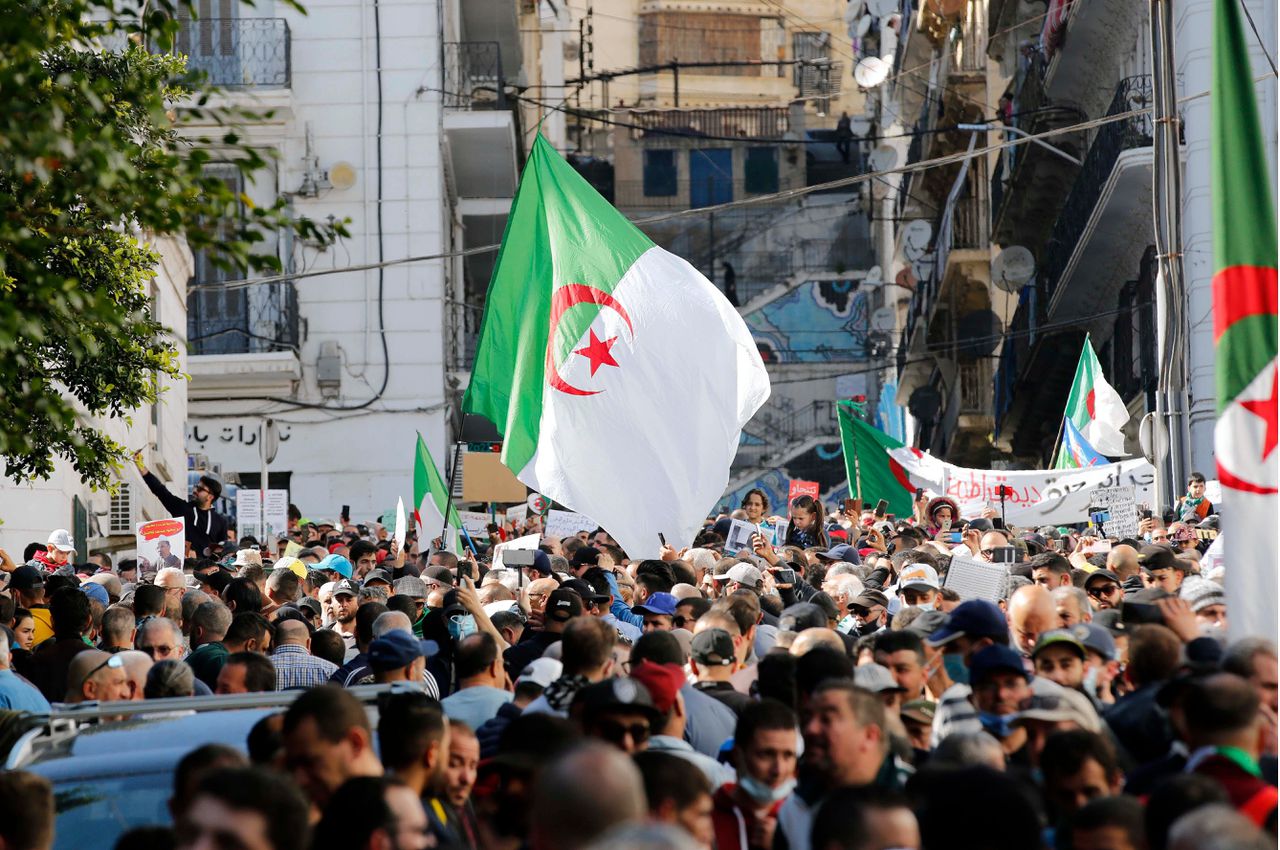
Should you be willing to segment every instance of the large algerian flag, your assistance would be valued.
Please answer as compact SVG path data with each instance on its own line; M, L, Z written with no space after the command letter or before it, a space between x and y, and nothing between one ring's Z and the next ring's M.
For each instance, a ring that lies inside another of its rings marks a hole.
M1088 335L1087 334L1066 406L1065 417L1071 421L1090 446L1106 456L1125 455L1123 428L1129 419L1129 413L1120 396L1106 380Z
M1213 301L1218 419L1215 429L1215 455L1224 497L1222 517L1230 636L1276 634L1277 547L1274 533L1277 491L1277 281L1276 223L1245 35L1236 0L1215 0L1214 67L1212 94Z
M860 419L850 403L840 402L837 407L843 453L851 495L870 504L884 498L888 503L888 512L903 518L912 516L915 486L902 462L910 464L928 459L927 455L900 442Z
M1084 437L1070 418L1064 418L1061 445L1051 468L1058 469L1070 469L1083 468L1107 463L1107 459L1094 449Z
M633 558L657 553L660 533L676 548L690 543L725 488L742 427L769 396L769 380L756 346L740 315L708 280L685 261L656 246L584 181L540 136L535 141L514 200L488 294L472 376L463 404L465 412L487 416L503 435L502 461L528 486L603 525Z
M449 502L447 487L422 437L419 432L414 460L414 516L420 539L428 541L438 536L445 527L445 510L449 513L449 526L455 529L461 528L462 524L457 512Z

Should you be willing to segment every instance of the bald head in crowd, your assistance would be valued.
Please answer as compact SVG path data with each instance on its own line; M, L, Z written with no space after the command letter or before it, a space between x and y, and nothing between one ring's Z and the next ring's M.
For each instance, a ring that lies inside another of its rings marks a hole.
M1116 544L1107 555L1107 568L1114 572L1122 582L1139 572L1138 551L1131 546L1124 544Z
M1058 627L1059 623L1056 607L1051 593L1041 585L1030 585L1018 589L1010 599L1007 616L1016 648L1024 654L1030 654L1042 633Z
M577 850L588 845L615 825L645 817L647 806L642 777L634 762L624 753L615 747L597 743L587 743L576 748L545 768L535 790L531 837L533 850Z
M288 619L279 621L276 625L275 641L277 646L286 645L292 645L307 648L310 643L310 632L305 623L299 620Z

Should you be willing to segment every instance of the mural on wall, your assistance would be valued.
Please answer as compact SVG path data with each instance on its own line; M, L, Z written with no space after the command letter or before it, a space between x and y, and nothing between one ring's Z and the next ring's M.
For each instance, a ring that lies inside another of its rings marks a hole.
M838 437L834 442L821 444L794 457L780 466L766 471L751 480L732 489L723 496L712 513L720 513L739 508L747 491L757 488L763 490L769 498L770 512L784 516L790 481L796 479L818 482L822 500L828 507L841 506L848 493L845 465Z
M861 280L843 279L804 282L744 316L766 364L808 363L866 361L867 336L870 330L867 293L858 291Z

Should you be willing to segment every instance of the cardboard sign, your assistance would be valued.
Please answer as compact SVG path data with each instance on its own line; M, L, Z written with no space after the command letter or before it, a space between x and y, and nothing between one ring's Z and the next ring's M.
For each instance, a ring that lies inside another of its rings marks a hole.
M467 452L462 454L462 502L489 502L506 503L524 501L529 489L502 463L500 454L487 452Z
M801 495L808 495L815 499L819 499L820 489L818 482L808 481L794 479L790 481L788 495L788 505Z
M491 569L503 569L503 553L512 550L533 550L537 549L541 539L538 534L532 534L494 545Z
M591 532L600 526L596 522L584 514L553 509L547 514L544 534L549 537L560 539L575 535L582 531Z
M1090 507L1105 509L1110 517L1103 522L1103 532L1107 537L1122 538L1137 538L1139 521L1134 488L1124 486L1097 488L1090 491Z
M167 518L136 524L136 540L138 564L141 572L145 574L153 574L166 567L182 569L185 552L185 518Z
M1008 570L1006 566L993 564L963 555L953 555L944 585L958 593L962 600L979 599L997 603L1004 598L1008 584Z

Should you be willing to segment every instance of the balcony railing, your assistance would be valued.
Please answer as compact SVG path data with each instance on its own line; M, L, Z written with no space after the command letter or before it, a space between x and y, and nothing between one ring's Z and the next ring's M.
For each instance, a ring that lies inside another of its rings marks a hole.
M483 306L454 301L447 301L448 327L448 341L446 353L446 368L452 371L468 371L473 367L483 311Z
M1121 153L1127 150L1151 146L1154 140L1151 114L1143 114L1100 126L1066 201L1059 215L1045 249L1041 269L1047 295L1052 295L1066 266L1075 250L1096 205ZM1142 75L1121 80L1106 115L1122 114L1150 104L1152 99L1152 85L1150 76Z
M1037 52L1022 60L1019 71L1022 76L1013 95L1010 124L1027 132L1035 132L1036 122L1044 117L1038 112L1049 104L1043 88L1044 58ZM993 225L999 221L1005 197L1006 186L1015 179L1019 167L1033 146L1028 144L1018 144L1002 150L992 168L990 184L991 212Z
M789 112L786 108L766 107L743 107L739 108L640 110L630 111L625 118L628 123L640 128L631 130L635 139L644 138L648 146L657 143L679 144L684 139L698 140L703 137L734 137L747 141L753 139L776 139L784 137L789 130Z
M971 2L968 6L967 18L959 31L959 36L951 45L951 74L985 74L987 69L987 59L986 52L988 39L986 14L986 2Z
M444 47L444 107L451 109L472 110L505 109L507 105L500 47L498 41L488 42L445 42Z
M211 84L225 88L281 88L291 86L291 39L287 20L276 18L203 18L182 21L174 43L174 53L186 54L188 70L202 72Z
M299 317L296 289L291 281L258 284L234 289L211 288L192 290L188 296L188 344L190 353L197 355L260 353L297 349L299 341Z
M971 363L962 363L958 365L960 413L972 415L990 415L992 411L992 372L989 360L984 359Z
M954 206L951 228L951 249L986 249L990 247L990 237L989 232L990 216L986 197L978 197L959 198ZM972 185L981 185L976 182Z

